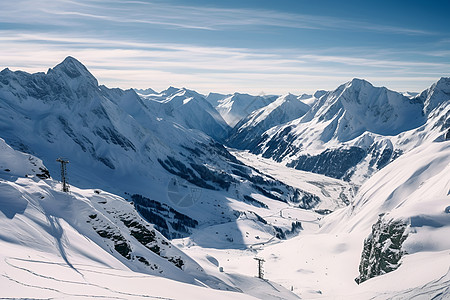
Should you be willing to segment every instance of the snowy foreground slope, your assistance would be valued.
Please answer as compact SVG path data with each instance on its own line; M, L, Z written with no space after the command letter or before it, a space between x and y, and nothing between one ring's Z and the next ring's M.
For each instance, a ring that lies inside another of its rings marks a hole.
M266 299L273 297L291 299L296 297L280 286L273 288L266 282L255 278L243 276L241 281L227 283L205 270L191 258L181 251L138 215L130 203L119 197L100 190L79 189L72 186L70 194L60 192L60 184L47 176L46 168L38 158L15 151L0 139L1 154L0 159L0 246L2 250L0 256L0 298L61 298L140 299L144 298L157 299L254 299L243 294L239 286L244 285L245 289L255 289L247 294L257 294Z
M241 293L220 291L197 286L207 283L218 288L239 290L262 299L295 299L286 289L291 289L302 298L383 299L394 297L398 299L410 299L415 297L444 299L449 296L450 245L445 237L450 233L449 192L450 142L442 142L425 145L401 157L374 176L363 185L353 205L337 211L320 220L321 216L313 212L285 209L273 217L289 219L294 218L303 220L304 231L298 236L282 242L262 236L259 243L250 243L244 248L223 248L218 240L206 247L197 242L204 236L197 234L171 243L156 232L161 246L166 245L164 256L182 258L185 263L182 271L172 263L151 251L136 239L120 217L125 215L150 229L154 229L133 212L132 206L121 198L100 190L83 190L73 187L70 195L58 191L61 185L46 176L45 167L38 158L12 150L1 139L0 218L2 231L0 238L2 250L0 256L2 297L110 298L129 299L137 298L180 299L251 299ZM371 279L359 285L355 283L364 239L369 236L372 224L376 223L381 213L385 213L384 219L404 220L408 225L408 236L403 246L406 252L397 270ZM130 244L132 260L128 260L113 251L114 241L96 231L95 225L102 229L113 228L115 236L122 235L124 241ZM265 276L272 282L265 282L255 278L254 256L265 258ZM242 220L240 228L249 234L254 234L252 224ZM285 180L291 175L278 166L277 178ZM233 232L233 228L217 226L210 230ZM253 161L243 153L240 157L249 163ZM266 169L277 167L267 162ZM143 256L149 265L138 259Z

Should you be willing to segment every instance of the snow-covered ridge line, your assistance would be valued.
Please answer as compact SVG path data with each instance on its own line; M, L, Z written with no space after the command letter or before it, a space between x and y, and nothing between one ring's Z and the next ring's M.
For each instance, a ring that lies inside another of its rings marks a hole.
M247 144L252 152L284 163L295 168L362 183L375 172L394 160L400 155L409 151L420 144L433 141L441 136L445 139L449 129L450 78L441 78L436 84L415 97L409 98L383 87L374 87L367 81L355 79L322 96L304 116L280 126L275 126L263 133L261 138L255 138ZM234 138L239 140L239 136Z

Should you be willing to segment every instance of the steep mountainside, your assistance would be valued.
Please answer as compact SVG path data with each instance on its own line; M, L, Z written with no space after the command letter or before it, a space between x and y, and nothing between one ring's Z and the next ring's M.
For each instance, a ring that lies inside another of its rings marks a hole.
M254 153L283 162L297 169L310 171L357 182L363 182L374 172L380 169L400 155L427 140L434 140L444 133L448 127L449 100L445 91L446 84L450 79L442 78L436 85L414 98L410 99L398 93L382 88L374 87L366 81L355 79L322 96L304 116L285 125L272 128L265 132L259 144L250 150Z
M278 98L273 102L266 106L256 110L239 122L233 129L227 141L230 146L240 149L250 149L260 141L260 136L267 130L272 127L283 124L303 116L311 107L307 105L300 100L301 96L299 97L291 94L287 94ZM303 95L303 99L309 99L308 95Z
M250 114L254 111L268 105L277 99L277 96L254 96L246 94L235 93L232 95L223 95L222 99L220 94L209 94L208 99L213 105L230 127L234 127L237 123Z
M360 273L357 280L360 283L371 278L390 272L400 267L403 261L425 252L432 253L429 257L448 254L450 247L448 240L440 238L450 233L450 205L449 201L450 179L448 175L450 171L450 141L440 141L432 143L428 142L404 155L372 177L363 185L353 205L329 216L329 220L325 221L324 231L338 232L366 232L368 236L365 242L359 269Z
M414 99L424 104L424 114L428 115L436 108L447 101L447 103L450 99L450 78L442 78L435 83L428 89L417 95Z
M181 125L186 128L197 129L205 133L218 141L223 141L228 135L230 128L220 115L204 97L194 91L188 90L184 88L178 89L172 87L158 94L154 93L141 94L144 103L152 114Z
M294 291L303 298L346 299L447 299L450 294L450 263L449 259L450 243L446 237L450 234L450 176L450 141L427 142L402 156L375 174L362 185L352 204L326 216L321 220L319 229L303 232L298 236L280 244L274 244L264 248L258 255L266 260L265 267L271 279L278 282L283 281L286 286L292 286Z
M223 94L211 92L206 96L206 100L214 107L216 107L218 106L220 102L219 101L232 96L233 95L227 94Z

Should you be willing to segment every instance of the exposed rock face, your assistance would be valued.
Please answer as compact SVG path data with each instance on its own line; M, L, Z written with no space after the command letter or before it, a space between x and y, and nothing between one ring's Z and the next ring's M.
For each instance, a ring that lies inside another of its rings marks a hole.
M185 263L179 254L175 254L170 242L150 225L145 223L134 211L130 212L117 210L109 207L104 212L111 218L106 218L98 213L90 214L86 222L91 224L93 230L102 238L111 251L113 249L129 261L133 261L137 260L151 269L161 273L163 272L157 264L148 262L148 258L138 255L138 253L133 245L133 238L139 243L157 255L181 269ZM134 200L139 199L140 195L132 195ZM106 204L107 202L103 200L99 204ZM160 228L155 223L155 228ZM111 222L112 219L116 222Z
M402 249L402 245L408 236L407 225L403 220L391 220L387 221L381 216L377 222L372 227L372 231L368 238L365 239L364 246L359 267L359 271L360 275L354 280L359 284L371 278L388 273L397 269L401 264L401 258L406 252Z
M159 232L167 238L178 238L185 237L192 233L191 230L198 225L198 221L191 218L177 211L168 205L145 197L138 194L131 195L135 209L149 222L152 223ZM142 232L142 230L138 228L137 232Z
M343 149L327 150L318 155L314 156L306 155L300 156L295 160L288 164L289 167L293 167L297 169L326 175L327 176L340 179L341 178L346 178L345 176L350 169L358 164L363 159L366 154L365 150L358 147L351 147L348 149Z

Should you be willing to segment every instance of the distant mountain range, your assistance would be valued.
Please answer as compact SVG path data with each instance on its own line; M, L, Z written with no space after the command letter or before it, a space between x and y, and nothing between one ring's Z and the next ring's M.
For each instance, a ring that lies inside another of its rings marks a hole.
M231 137L232 144L247 149L256 154L282 162L292 167L358 183L362 183L374 173L398 157L423 143L445 138L449 128L449 78L441 78L437 83L417 96L410 98L382 87L375 87L365 80L355 79L338 87L336 90L328 92L321 96L307 112L298 112L299 118L269 129L263 133L250 138L245 132L249 130L245 126L233 130L238 133ZM243 146L233 141L246 140ZM242 138L238 135L242 131Z

